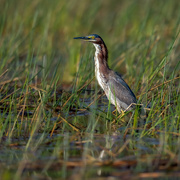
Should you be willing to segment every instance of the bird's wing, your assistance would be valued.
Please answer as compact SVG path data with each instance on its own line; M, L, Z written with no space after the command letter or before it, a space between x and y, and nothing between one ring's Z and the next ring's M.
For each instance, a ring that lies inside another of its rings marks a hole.
M136 98L134 94L127 84L126 83L121 77L120 75L114 72L111 73L113 73L112 77L111 75L109 81L111 89L111 93L115 95L117 99L121 101L122 102L127 103L125 104L130 105L132 103L137 103Z

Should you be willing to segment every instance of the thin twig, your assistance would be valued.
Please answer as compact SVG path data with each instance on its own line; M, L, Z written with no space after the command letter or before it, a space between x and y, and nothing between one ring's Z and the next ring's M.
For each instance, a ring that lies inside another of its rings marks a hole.
M0 76L0 78L7 72L8 72L9 69L6 69Z
M59 113L58 118L60 118L71 127L76 131L79 132L79 129L74 126L65 119L64 119Z

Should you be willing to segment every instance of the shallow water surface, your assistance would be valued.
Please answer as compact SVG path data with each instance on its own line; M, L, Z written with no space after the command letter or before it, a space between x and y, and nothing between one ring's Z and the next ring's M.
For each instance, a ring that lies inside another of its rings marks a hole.
M1 172L3 171L10 176L14 174L18 177L22 177L26 179L25 177L34 178L60 178L64 177L70 179L74 178L78 179L98 177L105 179L109 177L116 178L120 177L124 179L130 178L134 179L147 175L147 177L156 176L152 174L152 172L157 173L156 175L160 178L166 176L166 171L170 171L167 175L171 177L171 173L178 177L180 177L178 164L169 156L164 156L163 154L164 144L157 139L153 138L142 138L127 136L125 138L117 132L110 135L106 134L86 133L81 134L79 133L72 134L68 133L59 133L51 137L47 136L40 145L36 146L39 139L43 136L40 134L36 134L36 138L32 141L30 146L26 149L27 143L27 139L18 138L13 140L11 144L6 145L7 139L4 138L0 148L0 156ZM177 146L175 138L171 145L172 146Z

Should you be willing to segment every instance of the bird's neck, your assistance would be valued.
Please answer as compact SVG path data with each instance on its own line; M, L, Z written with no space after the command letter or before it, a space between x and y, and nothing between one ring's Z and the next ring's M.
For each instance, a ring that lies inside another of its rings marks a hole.
M94 44L94 45L96 49L94 60L95 60L95 74L99 84L102 88L103 89L105 90L106 88L109 77L109 74L110 70L107 63L108 56L108 52L106 47L105 44Z
M96 43L92 44L95 46L96 50L94 60L95 58L95 65L97 69L98 67L100 71L105 71L109 70L109 67L107 62L108 58L108 51L106 45L102 43L103 44L94 44Z

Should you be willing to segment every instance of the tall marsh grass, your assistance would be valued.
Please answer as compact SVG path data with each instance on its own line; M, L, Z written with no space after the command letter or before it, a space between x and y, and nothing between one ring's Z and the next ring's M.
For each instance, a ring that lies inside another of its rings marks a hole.
M178 0L171 1L155 0L123 1L113 0L109 1L81 0L55 0L51 1L45 0L21 0L17 1L9 0L0 0L0 7L0 132L1 148L0 163L2 167L0 171L2 179L19 179L24 177L37 178L59 178L76 177L80 179L94 177L94 174L102 175L101 170L94 169L94 165L100 168L104 161L97 162L98 158L103 156L106 152L112 163L107 165L114 173L117 167L124 168L122 164L113 164L117 160L125 158L131 155L134 159L128 165L133 168L129 171L138 177L144 172L151 172L161 170L159 163L162 158L167 161L163 171L169 170L172 164L178 164L180 160L179 148L180 144L180 100L179 91L180 85L179 81L180 73L180 5ZM136 95L140 103L147 107L147 116L144 120L138 116L137 110L121 116L116 112L112 112L112 107L105 99L94 77L94 66L93 57L95 49L92 44L73 40L73 37L87 35L94 33L100 35L107 45L109 52L109 64L112 69L121 73ZM80 161L76 164L71 164L71 159L77 156ZM118 141L114 134L121 137L125 142ZM102 144L95 140L99 138L104 140ZM156 167L152 164L156 158L160 160L155 162ZM105 168L106 174L111 174L109 170ZM147 146L148 150L138 148ZM112 148L116 145L116 154ZM148 161L144 163L143 158ZM75 167L73 171L70 167ZM56 169L56 174L52 169Z

